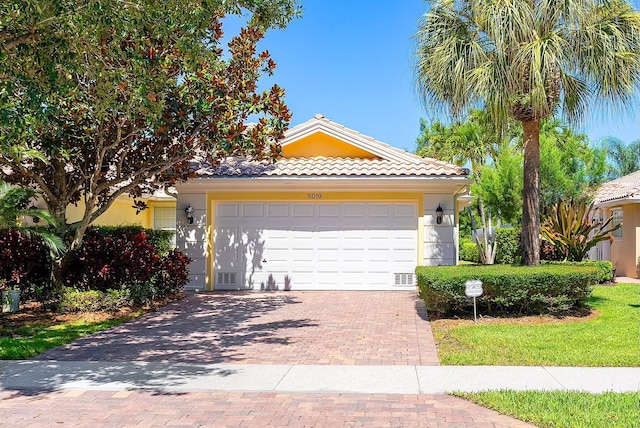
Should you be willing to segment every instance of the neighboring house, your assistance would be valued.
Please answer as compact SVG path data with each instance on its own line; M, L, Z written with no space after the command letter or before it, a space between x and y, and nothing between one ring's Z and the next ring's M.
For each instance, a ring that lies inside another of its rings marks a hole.
M618 276L637 277L636 268L637 261L640 256L640 170L636 172L606 183L599 188L594 199L594 205L598 210L599 218L603 219L613 215L614 223L622 222L623 226L613 233L614 237L613 243L606 242L598 244L597 248L589 254L592 259L611 260Z
M358 289L379 290L415 288L414 268L419 265L453 265L457 263L458 231L457 214L471 183L467 169L432 159L425 159L390 146L333 122L317 114L314 118L289 130L282 141L283 158L272 164L231 157L218 166L194 165L196 178L177 186L177 246L192 259L188 289L207 290L282 289ZM193 216L192 224L185 212Z
M127 195L123 195L117 198L113 203L93 224L96 225L139 225L146 228L155 229L171 230L175 231L176 227L176 199L162 191L159 191L152 195L144 196L141 198L149 207L137 214L134 205L134 200ZM76 206L70 205L67 209L67 222L72 223L80 220L84 212L84 206L81 200Z

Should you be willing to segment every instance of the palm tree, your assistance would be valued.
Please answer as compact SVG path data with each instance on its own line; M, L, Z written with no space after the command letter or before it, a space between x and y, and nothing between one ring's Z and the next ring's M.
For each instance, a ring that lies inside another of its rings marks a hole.
M502 136L497 132L487 111L473 109L466 121L453 123L450 127L437 122L428 127L425 121L421 121L420 135L417 140L418 146L417 154L424 157L433 157L462 166L470 163L473 176L476 180L480 179L481 171L490 157L494 164L497 160L499 149L503 142ZM491 232L493 228L490 213L488 217L489 221L487 225L487 214L482 200L478 195L477 204L481 222L481 235L478 237L475 219L471 207L468 207L472 228L472 238L476 244L483 264L494 264L497 247L495 237Z
M609 136L604 138L603 142L610 162L608 174L611 180L616 179L640 170L640 140L634 141L627 145L619 139L614 137Z
M540 221L539 192L540 150L539 136L541 121L560 111L570 123L582 120L591 101L604 100L617 107L629 107L634 102L634 95L640 81L640 14L624 0L432 0L430 9L423 17L415 37L415 76L416 88L426 105L459 116L482 103L499 125L512 118L521 123L524 136L523 236L523 264L535 265L539 263Z
M0 182L0 230L4 229L17 230L25 236L31 238L39 238L48 249L53 257L59 256L65 248L63 241L59 237L52 233L41 227L28 226L24 225L24 220L28 217L38 222L43 220L50 225L55 225L52 215L48 211L34 207L32 201L37 198L39 194L37 190L32 188L28 188L16 187L4 182Z

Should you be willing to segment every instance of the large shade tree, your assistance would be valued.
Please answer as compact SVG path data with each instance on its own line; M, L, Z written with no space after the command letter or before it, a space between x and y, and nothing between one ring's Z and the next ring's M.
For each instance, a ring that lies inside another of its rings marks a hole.
M275 159L279 154L278 142L289 123L290 113L284 103L284 91L276 85L261 91L257 79L273 72L275 65L267 52L259 52L256 45L270 27L284 27L297 13L297 0L129 0L89 0L71 1L49 0L12 0L0 3L0 178L8 183L39 188L57 226L57 233L67 239L69 252L57 263L58 276L81 243L86 228L121 195L128 194L135 198L189 178L191 174L190 161L194 159L212 164L227 156L243 155L257 159ZM222 28L225 15L244 15L248 24L225 45ZM84 206L83 218L75 224L67 224L66 210L70 203Z
M468 0L464 1L434 0L421 21L415 39L415 80L417 90L428 106L459 116L475 105L484 105L498 122L504 123L510 117L521 123L524 135L523 240L523 264L534 265L539 263L540 218L539 211L539 182L540 160L539 137L541 121L560 111L570 123L582 120L594 100L617 106L628 106L632 103L640 81L640 14L625 0Z

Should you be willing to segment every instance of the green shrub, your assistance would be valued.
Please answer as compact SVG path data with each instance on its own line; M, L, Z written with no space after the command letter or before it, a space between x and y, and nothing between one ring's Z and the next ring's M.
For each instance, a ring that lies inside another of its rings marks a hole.
M591 266L597 268L597 283L602 284L611 282L613 279L613 264L609 261L588 260L581 262L541 262L544 264L548 264L570 266Z
M496 235L497 248L496 255L496 263L501 264L521 264L521 259L522 248L521 243L521 233L519 229L513 228L496 228Z
M152 229L146 229L138 225L130 225L126 226L97 226L93 227L101 237L113 237L121 234L127 232L132 235L135 235L143 231L147 234L148 240L155 250L158 255L162 257L174 249L173 239L174 233L173 231Z
M175 248L161 254L158 250L158 245L166 247L172 236L171 232L144 229L138 226L127 226L125 227L104 227L87 229L82 247L77 252L65 272L65 284L81 290L89 290L106 291L112 288L130 290L129 297L136 305L147 304L158 298L171 297L180 295L189 278L188 273L188 266L191 260ZM155 239L156 244L151 243Z
M461 242L460 247L460 260L462 260L477 263L481 262L479 251L476 244L472 242Z
M37 236L30 236L23 231L6 229L0 229L0 278L6 281L6 287L14 289L20 289L24 300L43 297L46 292L50 291L50 287L44 287L50 283L52 262L50 252L42 243L42 239Z
M598 267L593 265L566 265L546 264L535 267L529 267L505 265L469 266L418 267L416 271L420 296L425 302L428 311L440 314L469 311L472 307L472 301L465 296L465 281L473 279L482 280L484 293L477 301L484 313L510 313L527 314L556 313L583 306L590 295L592 285L596 284L602 274Z
M114 311L120 308L128 306L132 303L129 290L128 289L116 290L111 289L104 291L93 290L85 291L80 291L70 287L64 287L59 304L59 311L65 313L78 312Z

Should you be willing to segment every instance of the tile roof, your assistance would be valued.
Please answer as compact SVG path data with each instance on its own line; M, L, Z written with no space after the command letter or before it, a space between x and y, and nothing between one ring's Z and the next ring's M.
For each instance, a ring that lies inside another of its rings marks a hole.
M402 176L417 177L440 176L468 176L470 170L430 158L425 158L420 161L405 161L355 158L340 158L312 157L308 158L283 158L272 164L237 158L229 158L216 167L203 164L193 164L196 175L201 177L228 176L236 177L261 176L291 177L301 176L309 177L326 176L332 177L351 176L382 176L387 177Z
M612 181L603 184L598 190L595 195L594 202L597 204L630 197L640 197L640 170L633 173Z

